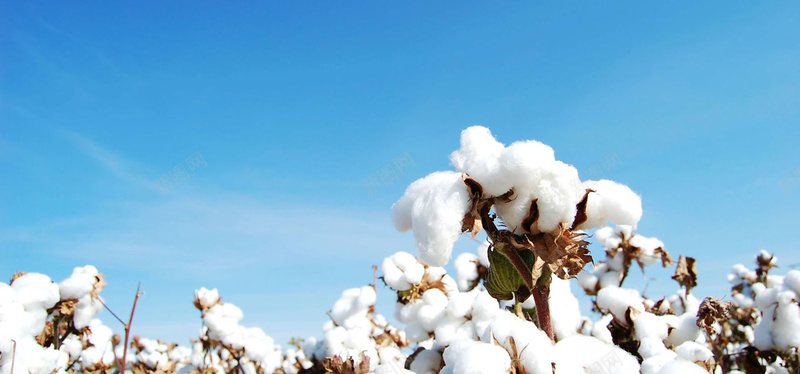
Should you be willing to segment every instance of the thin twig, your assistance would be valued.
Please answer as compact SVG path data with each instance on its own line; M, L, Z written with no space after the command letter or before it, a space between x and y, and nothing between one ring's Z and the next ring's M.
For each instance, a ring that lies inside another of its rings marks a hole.
M124 326L125 326L125 322L119 317L115 314L113 310L108 307L103 301L102 299L98 297L97 299L105 308L107 310Z
M16 340L12 339L11 340L13 343L12 357L12 361L11 365L10 374L13 374L14 372L15 359L16 351L16 347L17 343Z
M125 325L125 345L123 349L123 355L120 374L125 374L127 357L127 352L129 344L129 339L131 326L135 311L138 300L141 295L140 289L141 287L141 282L139 282L130 315L128 324Z

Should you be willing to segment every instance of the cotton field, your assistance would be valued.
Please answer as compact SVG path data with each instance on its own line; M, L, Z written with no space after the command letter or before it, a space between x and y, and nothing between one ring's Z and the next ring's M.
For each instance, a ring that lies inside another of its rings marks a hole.
M92 265L75 268L68 278L56 281L45 274L18 272L0 286L0 374L23 373L243 373L323 373L350 374L449 373L584 374L800 373L800 270L779 271L777 256L760 249L749 264L734 264L727 279L731 287L714 295L696 295L698 270L691 252L671 254L654 233L636 231L643 214L642 199L631 187L608 180L581 180L576 168L557 159L552 148L534 140L520 140L507 145L498 141L487 127L473 126L461 132L460 147L449 155L453 170L437 171L412 183L391 209L392 222L399 232L411 231L416 246L374 260L379 266L376 282L344 290L327 312L329 318L316 337L300 337L290 342L276 342L263 329L240 324L246 312L228 301L210 284L194 292L195 318L202 319L202 334L189 342L174 343L125 333L131 322L123 312L120 325L107 326L96 317L103 309L104 274ZM652 266L674 269L674 293L652 299L625 285L630 271L645 271ZM463 235L487 237L473 252L453 254L454 243ZM377 293L391 293L397 299L393 310L376 309ZM582 315L579 298L592 301L590 315ZM451 264L455 271L449 274L443 266ZM589 243L602 250L589 251Z

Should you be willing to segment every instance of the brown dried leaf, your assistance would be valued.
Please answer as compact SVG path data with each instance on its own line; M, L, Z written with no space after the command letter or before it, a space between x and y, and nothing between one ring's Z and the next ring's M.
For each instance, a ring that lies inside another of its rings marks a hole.
M586 211L588 200L589 193L596 192L591 189L587 189L584 195L577 205L577 212L573 222L573 224L570 230L573 230L585 222L588 218Z
M671 256L669 252L668 252L664 249L660 247L659 247L654 250L654 254L658 254L661 256L662 266L662 267L666 268L665 267L673 265L674 263Z
M573 233L567 230L556 236L550 233L545 233L534 236L528 239L533 243L535 254L540 257L547 263L553 274L563 279L568 279L574 277L584 268L587 263L594 262L588 249L588 242L583 239L583 234Z
M96 299L98 298L100 293L104 287L107 283L104 279L105 275L101 274L98 274L95 278L97 280L93 287L93 290L89 294L93 297L92 298Z
M366 356L364 352L361 352L359 356L360 361L359 364L355 364L355 360L351 357L345 361L339 356L326 357L326 361L323 365L325 369L325 373L332 374L365 374L369 373L369 364L370 360L368 356Z
M696 323L698 327L702 327L706 329L707 333L711 335L713 331L712 325L716 322L722 322L728 319L728 313L731 308L733 308L733 303L723 301L719 299L710 297L706 297L701 304L698 310Z
M483 193L483 188L481 184L464 173L462 173L462 179L467 187L470 195L471 200L477 201L482 197Z
M671 278L675 280L682 286L685 287L688 293L691 289L697 285L697 276L695 259L690 257L680 256L679 259L675 274Z
M539 216L538 203L538 198L532 200L529 207L529 211L527 216L521 221L522 228L526 231L530 233L539 233L538 229L534 230L534 226L538 220Z
M13 284L14 281L18 278L26 274L28 272L23 271L21 272L15 272L13 275L9 284Z
M54 333L54 327L53 322L47 321L42 331L37 335L35 339L39 345L46 347L48 343L53 341Z
M770 269L776 267L773 255L766 252L767 251L761 251L756 257L756 263L758 267L756 271L757 276L760 281L765 281Z
M486 201L482 199L483 193L483 187L476 181L467 175L462 173L462 179L467 187L468 192L470 196L470 201L471 205L469 210L462 219L462 232L471 232L473 238L475 238L482 228L481 216L479 211L482 204L486 204Z
M50 311L51 312L55 311L60 315L71 316L75 313L76 306L75 306L78 301L77 299L69 299L63 300L58 302Z

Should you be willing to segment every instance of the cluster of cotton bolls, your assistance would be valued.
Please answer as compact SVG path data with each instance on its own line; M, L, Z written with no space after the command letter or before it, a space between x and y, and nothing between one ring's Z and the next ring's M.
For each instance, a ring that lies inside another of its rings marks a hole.
M10 284L0 283L0 373L9 373L13 364L15 372L30 373L47 373L63 371L78 364L85 369L108 367L113 364L114 356L111 340L111 330L94 317L103 307L98 295L105 283L94 266L76 267L70 277L57 284L46 275L37 273L16 273Z
M642 267L651 265L660 260L666 265L670 262L668 253L664 249L664 245L660 240L643 236L633 232L633 228L628 225L620 225L615 228L606 226L595 231L593 237L603 246L606 256L606 261L596 263L592 270L586 270L578 274L577 278L579 283L589 295L593 295L603 288L613 286L620 286L628 272L631 261L635 261Z
M534 323L507 310L514 310L513 301L500 303L491 297L479 283L471 281L480 266L490 266L485 262L487 246L484 242L478 249L477 254L459 255L456 261L456 279L471 280L467 282L456 282L439 267L428 267L408 253L399 252L384 260L382 270L386 284L398 292L396 319L404 324L409 341L416 344L418 352L409 359L408 369L416 373L500 373L519 372L551 374L555 363L559 373L585 373L593 365L602 365L606 369L621 373L636 373L639 367L636 359L626 352L613 346L610 338L606 341L594 337L580 335L581 328L590 321L581 316L577 299L570 290L569 281L554 279L550 302L554 327L560 342L554 344ZM425 270L423 276L404 277L405 269L413 274L421 268ZM532 299L521 302L522 308L533 308ZM590 349L577 360L572 352ZM611 359L606 364L602 361L607 354ZM413 282L398 282L409 279Z
M519 141L507 146L497 141L486 127L474 126L464 130L461 135L461 147L449 156L455 170L435 172L412 183L403 196L393 207L392 217L395 227L400 231L413 230L417 248L421 261L429 266L443 266L448 262L455 242L463 230L462 221L471 208L470 193L464 181L466 175L482 186L482 196L488 198L504 196L509 198L495 201L494 210L505 226L517 233L553 232L569 228L578 223L576 229L591 229L599 227L610 221L616 224L636 226L642 214L640 197L627 187L608 180L580 182L576 168L555 159L553 148L533 140ZM587 220L576 223L577 206L587 192L587 188L591 189L585 208ZM537 205L538 217L531 227L524 227L523 221L530 213L533 201Z
M205 355L201 363L192 362L199 368L211 367L219 371L236 367L241 367L248 372L255 372L260 369L272 373L283 366L283 355L280 346L260 328L256 327L243 327L239 323L243 317L242 310L233 304L221 302L217 289L210 290L202 288L195 292L195 305L201 310L205 335L201 340L210 348L220 346L218 361Z
M782 372L786 359L795 357L800 346L800 307L800 271L791 270L784 276L770 274L769 270L777 266L777 258L763 250L755 258L758 268L754 271L741 264L734 265L727 278L732 285L734 311L733 318L724 322L718 329L720 334L719 340L727 344L724 348L734 356L748 354L750 345L761 351L776 352L778 357L773 357L774 362L766 361L768 372Z
M404 361L406 357L402 350L407 344L405 333L388 323L387 319L375 310L377 291L374 285L345 290L334 304L329 314L331 319L323 325L324 339L321 344L324 349L324 354L320 355L316 348L312 348L313 356L319 360L327 357L338 356L345 360L352 359L356 365L361 363L362 358L369 360L369 370L385 369L391 367L403 367ZM401 283L409 281L409 277L401 277L394 280Z

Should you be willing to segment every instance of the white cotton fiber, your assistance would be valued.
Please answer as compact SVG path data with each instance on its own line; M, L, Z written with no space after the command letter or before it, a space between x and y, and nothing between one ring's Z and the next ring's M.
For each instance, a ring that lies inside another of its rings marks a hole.
M11 287L16 293L17 302L23 305L26 311L41 310L47 309L55 305L60 299L59 288L57 284L53 283L47 275L36 273L27 273L13 280Z
M469 208L469 195L461 173L447 171L445 172L436 172L414 182L409 186L404 195L392 208L392 217L396 228L400 231L406 231L413 228L416 245L422 261L429 266L444 266L448 261L452 251L453 245L461 233L463 219Z
M511 180L513 186L529 186L537 184L541 177L547 166L556 161L553 149L545 144L532 140L515 142L508 146L501 155L500 160L504 174L508 175Z
M590 229L602 227L609 221L617 225L630 225L635 229L642 215L641 197L634 192L627 186L608 180L601 180L599 181L587 181L583 183L583 187L596 191L589 194L586 207L587 221L577 227L580 229Z
M497 342L508 352L514 352L510 341L513 339L521 363L530 374L547 374L552 373L553 346L550 340L544 332L540 330L531 322L523 320L508 312L500 312L482 335L481 340L486 343Z
M513 201L506 203L499 203L494 206L498 215L508 227L519 233L525 232L526 228L522 227L522 222L530 213L531 202L536 198L539 217L532 232L550 232L562 225L567 228L571 226L577 211L576 207L586 191L581 187L577 171L573 166L557 161L548 163L538 170L537 179L526 180L525 184L515 186L516 196Z
M489 241L485 241L480 244L476 250L477 256L480 263L480 264L488 269L490 265L488 257L488 249L490 245Z
M437 374L443 365L443 360L442 355L438 351L426 349L418 353L415 357L410 366L411 371L418 374Z
M707 374L707 371L703 369L699 366L692 362L685 360L681 358L677 358L665 364L656 374Z
M400 251L383 260L381 268L384 280L388 286L397 291L403 291L411 289L413 284L419 284L422 280L425 270L424 265L418 262L416 258L409 253Z
M577 333L582 323L582 318L578 300L571 291L571 282L568 280L564 280L557 277L552 277L551 289L549 297L549 303L551 314L551 320L554 332L558 339L563 339Z
M454 260L454 267L456 275L456 280L459 291L466 292L472 289L478 282L479 275L478 270L478 258L475 254L467 253L462 253Z
M604 373L627 374L639 373L639 365L637 359L624 350L595 338L581 335L575 335L560 341L555 346L555 353L553 358L556 363L556 373L567 372L568 369L578 369L577 373Z
M450 155L450 160L456 171L466 173L481 184L486 196L499 196L508 191L512 186L512 181L505 177L500 167L500 157L505 148L503 144L497 141L487 128L480 126L473 126L461 131L461 147Z
M195 305L197 305L204 310L209 308L219 303L220 299L219 293L216 288L210 290L203 287L195 291Z
M688 341L675 348L676 354L680 357L691 362L706 362L713 357L713 353L709 348L702 344L692 341Z
M209 328L208 334L212 339L223 340L228 336L237 332L239 322L243 317L243 313L241 309L234 305L229 303L220 303L209 309L203 316L204 325Z
M444 352L443 359L444 357L445 366L440 373L443 374L476 374L499 373L507 373L511 367L511 359L506 351L501 347L486 343L478 342L471 340L458 340L450 345Z
M340 297L334 304L330 313L331 318L339 325L349 329L358 326L365 328L370 326L369 322L366 318L368 308L375 303L377 295L375 289L370 286L365 286L358 288L353 288L343 291Z
M640 311L644 311L643 299L641 297L638 291L631 289L626 289L612 286L601 289L597 295L597 304L601 309L610 311L618 321L625 321L625 313L629 307Z
M88 265L83 267L75 267L70 277L59 283L60 296L61 300L74 299L79 299L92 291L94 286L97 281L98 271L93 265Z

